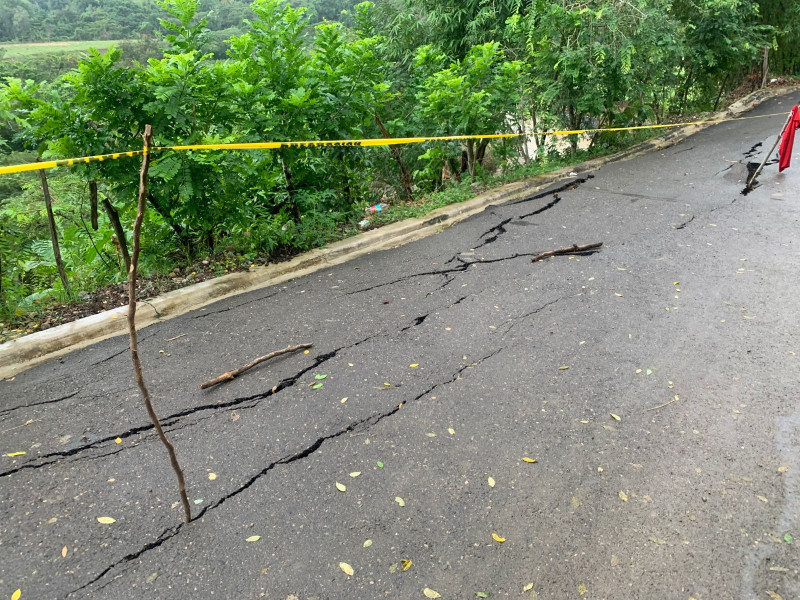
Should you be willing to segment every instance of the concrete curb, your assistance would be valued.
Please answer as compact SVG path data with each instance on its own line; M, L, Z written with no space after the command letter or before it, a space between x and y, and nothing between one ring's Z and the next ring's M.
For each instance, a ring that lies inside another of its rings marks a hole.
M708 124L682 127L615 154L574 165L528 180L508 184L481 194L470 200L440 208L421 218L410 219L388 225L301 255L287 262L223 276L173 291L139 304L136 319L137 328L141 329L156 322L183 314L228 297L273 285L329 267L375 251L396 247L438 232L483 211L489 206L524 198L575 172L580 173L595 170L605 165L671 146L712 125ZM0 377L9 377L43 362L96 342L127 332L127 305L0 344ZM769 98L794 91L799 87L757 90L709 119L713 120L738 116Z

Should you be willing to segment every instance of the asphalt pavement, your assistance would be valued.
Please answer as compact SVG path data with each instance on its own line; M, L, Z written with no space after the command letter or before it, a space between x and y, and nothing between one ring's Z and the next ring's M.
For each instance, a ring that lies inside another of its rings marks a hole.
M712 600L800 598L800 429L798 309L800 162L780 175L771 163L753 193L742 195L747 162L759 162L784 120L783 116L721 123L667 149L571 178L521 201L497 206L439 234L268 288L231 298L140 331L140 352L154 402L185 471L195 521L184 526L174 475L136 389L125 336L106 340L0 382L0 597L45 598L264 598L284 600L402 598L638 599ZM314 345L308 354L284 355L214 389L200 391L199 383L273 350L305 341ZM603 241L598 251L530 262L539 251ZM800 92L766 101L750 115L788 111Z

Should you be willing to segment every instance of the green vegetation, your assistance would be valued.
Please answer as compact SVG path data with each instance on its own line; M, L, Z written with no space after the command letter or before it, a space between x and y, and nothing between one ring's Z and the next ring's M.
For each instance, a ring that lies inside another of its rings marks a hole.
M155 276L208 257L229 269L283 257L353 234L367 206L386 201L392 209L372 220L372 226L467 198L484 187L546 171L575 160L620 149L649 134L596 134L579 146L577 137L558 144L544 132L552 128L615 127L668 121L681 114L711 111L760 68L763 48L769 45L786 69L796 69L797 6L788 6L790 18L772 12L768 23L751 0L586 0L572 3L559 0L389 0L359 3L316 0L293 6L281 0L217 3L206 0L163 0L160 22L148 2L104 1L73 20L90 19L92 37L137 37L139 24L160 32L157 44L146 38L101 52L92 49L61 71L55 65L46 77L7 77L0 87L0 141L4 163L115 152L140 147L144 124L153 124L156 145L276 140L341 139L512 132L529 134L537 149L518 138L489 142L428 143L390 148L331 147L239 152L208 151L155 154L151 170L142 270ZM7 325L48 303L73 301L80 293L123 280L137 185L137 161L132 159L96 163L48 172L68 287L59 278L38 175L0 176L0 316ZM28 27L1 30L20 39L51 28L54 37L71 35L49 12L33 12ZM9 0L14 24L26 18L22 6L43 8L45 0ZM109 15L99 35L95 8ZM83 6L83 0L73 0L58 10Z

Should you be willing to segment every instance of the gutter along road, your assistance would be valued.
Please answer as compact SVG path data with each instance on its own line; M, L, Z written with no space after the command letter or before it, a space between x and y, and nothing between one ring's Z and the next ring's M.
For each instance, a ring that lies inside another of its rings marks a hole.
M422 598L425 587L447 598L614 598L725 599L800 596L796 537L800 535L800 403L797 390L800 156L787 172L768 165L752 194L742 196L747 162L760 162L785 117L717 124L670 148L582 174L524 200L496 206L434 236L367 256L280 285L237 296L141 330L140 353L154 402L184 468L195 521L182 526L173 472L136 391L125 336L102 341L0 382L0 547L0 598L21 589L23 598L227 598ZM213 389L201 391L198 384L275 349L313 341L311 352L281 356ZM600 251L531 263L529 257L543 251L602 240ZM798 92L767 101L750 114L788 111L800 98Z

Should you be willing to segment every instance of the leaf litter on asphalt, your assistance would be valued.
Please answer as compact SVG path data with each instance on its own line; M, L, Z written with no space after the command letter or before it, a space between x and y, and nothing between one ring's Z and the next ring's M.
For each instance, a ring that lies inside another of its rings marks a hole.
M339 562L339 567L343 572L349 576L353 576L354 574L354 570L352 566L345 562Z

